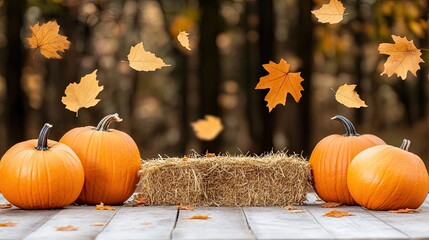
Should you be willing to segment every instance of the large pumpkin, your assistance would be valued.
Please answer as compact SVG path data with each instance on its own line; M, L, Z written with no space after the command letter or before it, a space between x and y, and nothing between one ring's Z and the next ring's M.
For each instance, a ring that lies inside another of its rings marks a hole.
M19 143L11 147L2 158L0 164L0 186L3 195L9 202L18 207L26 209L45 209L60 208L68 205L75 201L81 192L84 180L84 174L83 167L77 155L67 145L54 141L48 140L48 134L53 125L45 124L40 133L39 138Z
M109 129L109 125L114 122L119 122L123 120L116 113L105 117L100 121L97 127L90 126L75 128L66 133L59 141L68 145L74 150L81 160L85 171L85 182L81 193L77 200L78 203L93 204L98 204L102 202L106 204L121 204L131 196L135 189L139 179L138 172L141 166L140 156L138 148L133 139L127 134L121 131L113 129Z
M360 152L368 148L376 145L385 144L385 142L376 136L370 134L360 135L357 133L353 125L348 119L343 116L337 115L331 119L341 122L344 126L347 132L343 135L336 134L325 137L319 142L317 144L311 154L309 162L312 169L314 185L315 190L321 199L327 202L339 202L348 205L354 205L355 202L349 192L347 185L347 173L348 167L353 158Z
M358 154L353 160L348 169L348 186L351 194L358 204L372 210L390 210L406 208L418 208L426 199L429 186L428 180L428 173L422 159L413 153L407 152L411 141L405 140L400 148L387 145L376 146L365 150Z

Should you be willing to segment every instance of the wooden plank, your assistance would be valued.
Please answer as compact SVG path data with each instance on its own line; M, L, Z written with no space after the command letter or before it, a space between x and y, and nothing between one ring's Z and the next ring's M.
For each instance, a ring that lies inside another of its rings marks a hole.
M41 225L50 219L60 211L58 210L22 210L18 208L15 207L7 209L0 209L0 222L11 222L18 223L13 227L0 227L0 239L22 239L33 231ZM5 200L1 200L0 203L5 203Z
M116 211L100 210L95 210L95 206L70 206L60 211L36 230L25 238L27 240L37 239L50 240L50 239L55 240L77 239L81 240L88 239L94 239L97 234L105 227L103 226L93 226L92 223L108 223L112 217L116 214ZM70 225L79 228L75 231L57 231L56 228L62 226L67 226ZM117 211L121 207L116 207Z
M176 221L178 210L174 207L169 207L151 206L149 207L123 207L115 216L100 234L95 238L98 240L106 240L110 239L114 240L121 239L170 239L171 233L174 227Z
M371 214L385 223L400 231L405 234L411 238L422 238L429 239L429 195L423 205L419 208L421 211L417 213L410 213L404 214L392 213L384 211L372 211L366 210Z
M202 207L197 209L194 211L187 211L181 210L177 221L176 228L173 230L172 239L253 239L255 238L248 226L243 212L241 208L235 207ZM205 220L189 219L192 216L197 214L204 215L209 215L210 218Z

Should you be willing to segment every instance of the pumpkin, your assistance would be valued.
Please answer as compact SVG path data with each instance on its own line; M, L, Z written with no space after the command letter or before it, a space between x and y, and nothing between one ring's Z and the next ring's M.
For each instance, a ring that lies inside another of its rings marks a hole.
M83 164L85 175L85 182L81 193L76 202L87 204L98 204L102 202L106 204L121 204L131 196L135 189L139 179L138 174L141 164L139 149L133 139L127 134L121 131L109 128L110 124L114 122L120 122L123 120L116 114L112 114L103 118L96 127L90 126L74 128L63 135L60 141L73 149L79 157Z
M54 141L48 139L48 135L53 125L45 124L40 133L39 138L18 143L13 146L5 153L0 162L0 188L5 199L15 206L25 209L45 209L60 208L68 205L77 199L82 189L84 181L84 172L83 167L77 155L67 145Z
M376 136L369 134L359 135L356 131L354 126L348 119L341 115L337 115L331 119L341 122L346 129L346 133L343 135L334 134L326 137L319 141L312 151L309 162L312 169L314 185L314 188L319 197L326 202L338 202L347 205L352 205L356 204L349 192L347 185L347 173L348 167L353 158L360 152L368 148L376 145L385 144L385 142Z
M407 208L411 208L416 209L423 203L427 196L427 192L429 187L428 178L428 173L422 159L416 155L407 151L410 145L410 141L404 139L402 146L400 148L387 145L374 146L363 151L355 157L349 167L347 180L349 189L352 196L358 204L372 210L393 210Z

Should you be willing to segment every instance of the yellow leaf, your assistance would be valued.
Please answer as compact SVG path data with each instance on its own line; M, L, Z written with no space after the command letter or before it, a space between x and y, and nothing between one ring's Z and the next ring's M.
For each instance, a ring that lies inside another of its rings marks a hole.
M194 215L188 218L189 219L194 219L205 220L211 218L207 215L203 215L197 214L195 215Z
M406 209L391 210L389 210L389 212L394 213L415 213L420 211L419 209L415 209L405 208Z
M320 205L320 207L325 208L332 208L341 206L343 204L336 202L327 202L325 203Z
M17 225L17 223L12 222L8 221L10 222L0 222L0 227L13 227Z
M138 71L155 71L156 69L160 69L160 68L169 66L171 65L166 65L162 59L157 57L156 55L152 53L145 50L142 42L136 45L131 47L130 52L127 57L129 62L130 67Z
M99 205L96 205L96 208L94 209L99 210L110 210L115 211L115 208L110 206L104 205L103 201L102 203L101 201Z
M70 225L66 226L64 226L56 227L56 230L59 231L76 231L78 228L74 226Z
M420 56L422 55L421 51L414 46L413 40L408 41L406 37L402 37L391 35L395 43L393 44L384 43L380 44L378 49L380 54L384 54L389 55L384 65L384 71L379 75L387 74L388 78L394 74L396 74L404 80L405 80L407 76L407 72L410 71L415 77L417 72L420 68L419 63L424 62Z
M338 218L347 216L351 216L353 215L349 212L337 210L333 210L326 212L323 216L329 217L333 217Z
M217 137L219 133L223 130L223 126L220 118L210 115L204 115L205 119L200 119L192 123L191 124L191 125L193 129L196 134L197 138L208 141L212 140Z
M81 78L80 83L70 83L67 87L65 91L66 96L62 97L62 103L66 105L66 109L75 112L78 116L78 110L83 107L88 108L96 105L101 99L96 99L97 95L103 90L104 86L98 86L98 81L96 77L97 70L95 70L90 74L88 74Z
M40 49L40 53L47 58L54 58L59 59L63 58L57 52L63 52L70 47L70 43L65 36L58 34L60 26L58 25L56 21L51 21L44 24L39 25L39 23L35 24L36 25L29 27L32 34L27 40L31 48Z
M306 211L302 209L296 209L294 210L290 210L291 213L303 213Z
M288 206L283 207L284 209L289 211L293 210L297 210L297 208L296 207L291 205L286 205Z
M103 222L94 222L90 225L93 226L104 226L107 224Z
M8 203L0 203L0 209L3 209L12 208L12 204Z
M304 80L300 77L300 72L294 73L289 72L290 65L283 59L281 59L278 65L270 60L269 64L264 64L263 66L269 73L269 75L261 77L259 82L254 89L263 89L270 88L270 90L266 96L265 99L270 112L276 105L281 104L285 106L286 102L287 95L289 92L298 103L302 95L300 91L304 90L300 83Z
M190 34L184 31L182 31L178 34L177 38L179 42L182 46L188 50L191 50L189 46L189 40L188 35Z
M321 8L316 10L311 11L315 15L319 22L324 23L328 23L333 24L338 23L343 19L345 8L344 8L342 3L337 0L329 0L331 1L327 4L323 4Z
M335 99L340 103L350 108L353 108L368 107L363 100L361 100L359 96L354 90L357 85L353 84L349 85L345 84L342 86L340 86L336 92Z

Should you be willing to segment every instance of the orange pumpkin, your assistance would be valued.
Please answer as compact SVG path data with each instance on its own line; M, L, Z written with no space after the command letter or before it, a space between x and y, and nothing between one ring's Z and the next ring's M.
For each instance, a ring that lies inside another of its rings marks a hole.
M348 186L351 194L358 204L372 210L393 210L405 208L417 208L423 203L427 196L427 191L429 187L428 178L428 173L422 159L413 153L408 152L410 141L404 139L402 146L400 148L387 145L376 146L367 149L358 154L353 160L348 169Z
M81 193L77 200L78 203L93 204L98 204L102 202L106 204L121 204L131 196L135 189L139 179L138 172L141 166L140 154L137 146L133 139L127 134L121 131L113 129L109 129L109 125L114 122L121 122L122 120L116 113L105 117L100 121L97 127L90 126L75 128L66 133L59 141L68 145L74 150L81 160L85 171L85 182Z
M3 195L9 202L18 207L25 209L45 209L60 208L68 205L75 201L81 192L84 180L84 174L83 167L77 155L67 145L54 141L48 140L48 134L53 125L45 124L41 131L38 139L30 140L16 144L9 149L2 158L0 164L0 186Z
M339 202L348 205L354 205L355 202L349 192L347 185L347 172L349 164L356 155L363 150L376 145L385 144L385 142L376 136L368 134L363 135L359 135L356 131L353 125L348 119L343 116L337 115L331 119L341 122L344 126L347 132L343 135L336 134L325 137L316 145L311 154L309 162L312 169L314 185L315 190L321 199L327 202Z

